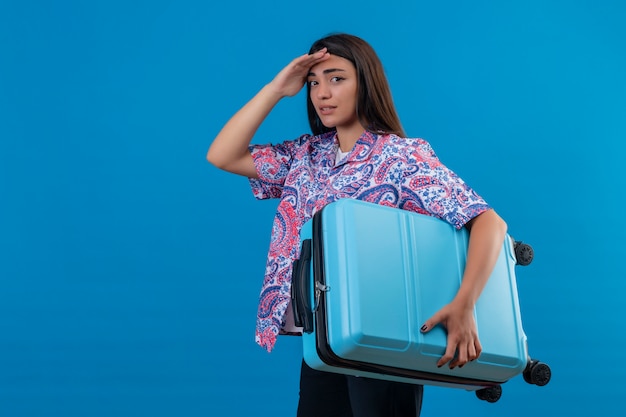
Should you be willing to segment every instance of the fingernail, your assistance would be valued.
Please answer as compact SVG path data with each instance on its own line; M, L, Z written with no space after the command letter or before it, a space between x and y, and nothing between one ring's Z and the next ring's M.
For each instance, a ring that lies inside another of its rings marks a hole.
M427 330L427 325L423 325L421 328L422 333L423 332Z

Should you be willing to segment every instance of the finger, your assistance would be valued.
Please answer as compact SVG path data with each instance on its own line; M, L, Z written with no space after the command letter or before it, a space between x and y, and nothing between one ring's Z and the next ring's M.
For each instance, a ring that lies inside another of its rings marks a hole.
M454 359L455 353L456 353L457 345L453 343L448 342L446 349L443 356L441 357L437 363L437 366L440 367Z
M456 367L456 366L463 367L468 361L468 345L466 344L462 344L464 345L459 345L456 358L450 363L450 369L452 369Z
M474 360L478 358L481 355L482 351L482 346L479 340L477 338L474 343L475 351L475 356Z
M420 329L421 333L425 333L429 331L440 323L440 321L438 317L438 315L434 315L424 323Z
M313 59L319 59L325 56L325 55L329 55L328 51L326 47L325 47L311 53L303 55L304 56Z
M322 49L313 53L309 54L305 54L295 59L296 63L304 65L310 65L311 63L324 60L328 58L330 54L327 52L327 48L322 48Z
M308 69L311 65L311 64L316 59L312 56L314 55L305 54L293 60L292 64L295 69Z
M468 344L467 354L467 358L468 362L471 361L475 360L478 356L477 354L475 342L472 341L472 342Z
M313 56L320 57L324 56L327 52L327 47L324 47L319 50L309 55Z

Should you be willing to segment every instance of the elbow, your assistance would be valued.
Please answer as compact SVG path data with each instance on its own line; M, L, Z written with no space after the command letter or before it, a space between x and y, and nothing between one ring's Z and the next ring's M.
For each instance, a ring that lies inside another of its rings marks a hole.
M508 230L508 226L504 219L497 214L494 210L490 210L484 214L488 214L489 222L493 230L500 235L504 237Z
M494 226L499 232L506 233L508 229L508 226L504 219L500 216L493 209L488 212L491 216L491 221L493 222Z
M210 147L206 155L206 158L208 162L217 168L222 169L224 169L224 162L223 158L220 158L218 153Z
M504 219L497 214L494 210L490 210L491 215L490 217L491 229L496 237L497 235L499 240L504 240L505 237L508 230L508 226Z
M503 240L508 230L508 226L504 219L497 214L495 210L491 209L482 213L473 219L469 221L467 225L470 232L477 226L482 230L489 230L496 235L501 236Z
M497 216L497 227L500 234L504 237L506 234L508 230L508 226L506 222L498 215Z
M207 161L218 169L228 172L252 178L258 178L256 168L250 154L249 153L237 158L226 155L222 152L216 152L215 149L209 149L206 156Z
M216 163L213 155L210 150L209 150L206 155L206 160L213 165L216 166Z

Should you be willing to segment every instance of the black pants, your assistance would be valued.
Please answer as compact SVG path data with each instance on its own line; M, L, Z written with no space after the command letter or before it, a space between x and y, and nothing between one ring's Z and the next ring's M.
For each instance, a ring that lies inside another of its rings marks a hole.
M298 406L297 417L416 417L420 416L423 392L423 386L359 377L349 376L314 370L303 362L301 370L300 385L300 397Z

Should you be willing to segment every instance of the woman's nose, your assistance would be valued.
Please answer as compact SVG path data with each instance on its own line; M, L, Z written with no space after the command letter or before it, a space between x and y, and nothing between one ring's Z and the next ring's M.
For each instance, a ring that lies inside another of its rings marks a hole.
M327 83L322 82L318 84L316 94L318 99L326 99L330 97L331 96L330 89Z

